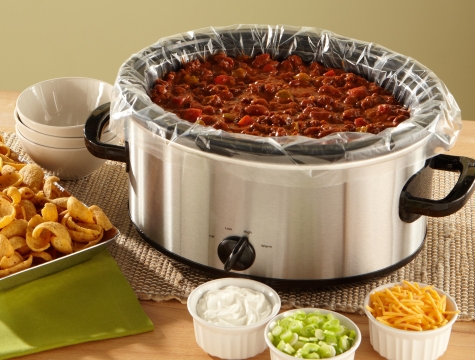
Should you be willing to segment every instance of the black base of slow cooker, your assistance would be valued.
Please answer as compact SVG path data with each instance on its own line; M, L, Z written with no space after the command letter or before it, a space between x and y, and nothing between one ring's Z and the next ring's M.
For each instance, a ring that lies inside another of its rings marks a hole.
M385 276L399 269L414 259L422 249L425 243L426 236L420 246L414 253L402 260L392 265L377 271L359 275L339 278L323 279L283 279L255 276L233 272L229 272L194 262L170 251L158 244L150 238L141 230L135 224L131 219L131 221L139 235L148 243L153 247L165 255L180 262L217 278L230 277L246 278L255 280L266 284L275 289L282 288L322 288L339 285L360 283Z

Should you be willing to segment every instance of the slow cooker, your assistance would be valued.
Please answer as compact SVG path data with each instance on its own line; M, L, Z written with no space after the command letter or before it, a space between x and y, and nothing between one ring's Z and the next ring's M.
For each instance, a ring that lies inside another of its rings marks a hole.
M459 210L468 200L474 189L475 160L439 154L453 146L461 127L460 111L453 97L439 78L417 61L377 45L347 38L322 29L281 26L237 25L223 28L207 28L165 38L133 55L121 66L113 91L112 102L96 109L86 123L85 138L89 151L97 157L126 162L129 179L129 206L130 218L140 235L155 248L169 256L218 276L239 276L253 278L273 285L322 286L359 281L387 274L410 262L423 247L427 226L427 216L447 216ZM292 136L264 138L249 135L228 133L185 121L150 101L149 92L156 79L194 59L204 59L220 50L233 57L242 54L253 56L266 52L279 61L295 53L307 61L319 61L326 66L339 67L365 77L392 92L397 99L411 110L411 117L395 128L387 129L377 135L361 133L336 133L320 139ZM443 199L430 199L433 170L459 171L460 176L453 190ZM100 134L106 125L124 141L124 147L100 143Z

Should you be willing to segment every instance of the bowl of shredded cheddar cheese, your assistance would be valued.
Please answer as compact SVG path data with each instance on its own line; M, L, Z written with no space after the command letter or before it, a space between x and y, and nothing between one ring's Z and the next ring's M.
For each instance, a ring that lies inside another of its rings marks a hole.
M364 302L364 310L369 319L370 339L373 348L382 356L388 359L399 360L415 359L420 360L434 360L441 356L447 348L449 341L452 326L459 314L456 302L449 294L430 285L414 282L404 281L400 283L391 283L380 286L370 291L367 295Z

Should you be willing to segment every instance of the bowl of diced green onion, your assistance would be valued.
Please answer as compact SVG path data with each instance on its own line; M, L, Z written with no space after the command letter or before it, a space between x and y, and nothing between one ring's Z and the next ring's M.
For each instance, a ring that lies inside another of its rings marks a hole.
M348 318L338 313L329 310L312 308L305 308L287 311L276 316L267 325L265 331L265 339L269 347L272 360L290 360L295 358L316 359L334 358L338 360L349 360L354 359L355 353L361 342L361 333L355 323Z

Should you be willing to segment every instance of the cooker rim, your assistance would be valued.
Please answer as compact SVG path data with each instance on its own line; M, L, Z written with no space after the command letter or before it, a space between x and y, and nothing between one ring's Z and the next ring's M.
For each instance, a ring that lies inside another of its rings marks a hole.
M283 27L281 34L290 37L305 37L308 30L330 44L335 41L351 41L364 47L351 50L361 56L370 48L374 53L372 57L385 56L396 62L393 69L377 69L381 73L386 71L390 76L377 83L391 91L399 101L409 108L411 107L408 91L412 85L419 97L432 99L431 108L422 115L411 110L411 117L397 127L385 130L377 135L370 134L355 141L340 139L354 132L332 134L315 142L313 138L299 136L300 140L286 144L292 136L262 138L257 136L241 134L232 134L188 122L154 104L149 97L150 86L135 83L128 93L126 82L121 80L121 76L131 68L140 73L150 85L152 80L150 69L162 75L180 66L183 61L203 57L197 49L211 39L211 35L196 32L181 41L176 41L171 37L162 39L132 56L122 65L114 88L118 100L126 103L133 116L148 124L150 130L169 140L185 138L187 142L203 151L229 156L237 153L259 155L262 162L272 161L271 157L285 155L291 157L291 163L301 165L324 161L335 162L347 162L365 158L380 157L381 153L390 152L395 148L405 147L435 132L442 113L442 117L449 112L445 106L446 98L453 101L455 108L454 120L461 123L460 112L457 105L443 83L428 69L416 61L380 46L344 37L323 29ZM261 29L265 26L240 25L236 27L211 28L225 46L230 46L230 52L236 50L225 41L231 42L233 36L255 36L256 28ZM444 144L447 151L453 144L457 135L446 131L446 127L442 127L442 131L435 136L436 140ZM305 48L296 46L296 50L286 55L297 54L308 60L311 53ZM361 72L351 71L368 78L363 72L376 72L369 63L358 65ZM410 72L402 74L397 65L410 61ZM144 103L136 101L138 96L150 107L144 110ZM277 56L283 51L277 47ZM176 54L180 49L182 58ZM243 46L242 51L248 49Z
M224 163L243 166L276 170L296 171L319 170L338 170L369 166L393 160L399 157L404 156L424 145L424 142L428 141L427 136L414 143L404 148L380 156L349 162L323 162L316 164L301 164L298 166L292 163L257 162L237 157L225 156L212 152L203 151L162 137L157 137L157 141L164 141L166 146L175 147L180 150L191 153L195 155L218 161ZM144 131L148 131L143 125L136 121L133 122ZM144 145L138 143L133 145L140 147ZM150 143L146 143L145 146L150 146Z

